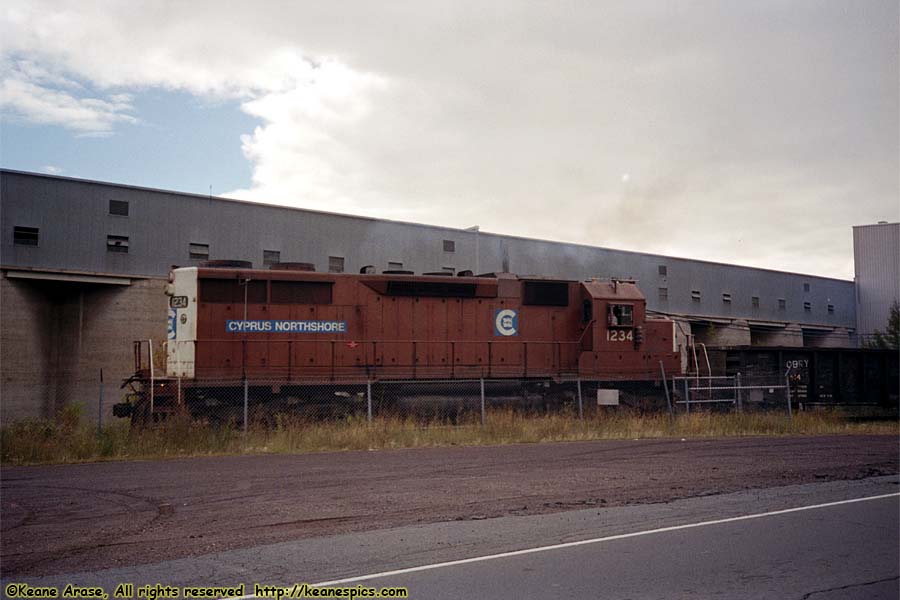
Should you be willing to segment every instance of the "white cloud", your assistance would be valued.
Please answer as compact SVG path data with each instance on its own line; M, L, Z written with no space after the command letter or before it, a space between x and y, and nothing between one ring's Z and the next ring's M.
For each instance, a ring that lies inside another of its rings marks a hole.
M57 175L63 173L63 169L57 166L51 165L46 165L42 167L42 171L49 174L53 175Z
M307 58L288 34L272 35L265 27L255 30L247 24L260 14L275 18L249 5L237 8L233 13L222 11L218 2L199 2L181 5L146 2L113 3L87 0L83 2L39 2L10 0L0 22L5 41L3 51L7 57L27 56L27 74L66 73L102 88L129 88L137 90L153 87L187 91L193 94L235 98L254 98L257 94L290 90L307 81L316 67L316 60Z
M353 146L353 139L371 118L372 102L390 88L379 76L358 73L339 63L329 60L318 65L303 84L282 92L273 92L243 104L242 110L264 121L252 134L241 137L244 155L255 165L252 189L236 190L228 195L254 200L300 202L305 207L371 214L378 212L377 208L364 206L365 197L369 195L361 186L360 175L368 170L365 158Z
M66 126L87 135L106 135L120 124L134 122L133 96L150 87L185 91L204 98L233 100L261 123L239 142L253 169L252 186L232 193L248 199L465 227L477 222L485 230L850 277L850 225L898 217L898 36L896 3L885 0L848 6L837 3L738 3L587 5L570 11L551 6L474 2L467 6L424 2L386 6L339 2L228 6L217 3L107 3L86 1L73 4L7 1L3 15L4 53L15 74L4 82L4 101L24 118Z
M136 123L138 119L127 113L133 109L129 103L114 100L75 96L66 91L51 88L14 78L5 78L0 84L0 107L9 114L18 116L35 123L61 126L85 134L109 134L117 123Z
M5 77L11 77L41 85L47 86L60 87L71 90L82 90L83 86L50 65L39 64L31 60L25 59L18 59L14 60L10 57L4 57L0 67Z

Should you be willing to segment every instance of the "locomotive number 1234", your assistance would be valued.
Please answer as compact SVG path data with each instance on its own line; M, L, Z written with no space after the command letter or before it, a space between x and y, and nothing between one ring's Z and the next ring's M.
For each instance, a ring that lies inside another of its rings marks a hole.
M633 341L633 333L630 329L628 330L607 330L607 334L606 337L607 341Z

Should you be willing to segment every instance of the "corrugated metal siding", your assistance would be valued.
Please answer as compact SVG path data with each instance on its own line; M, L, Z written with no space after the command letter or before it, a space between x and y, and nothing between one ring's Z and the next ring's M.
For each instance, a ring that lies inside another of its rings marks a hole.
M3 223L0 244L3 265L142 276L164 276L172 265L189 266L200 262L189 258L189 243L209 244L210 258L246 259L261 268L264 250L280 250L280 260L314 262L318 271L327 271L329 256L342 256L348 273L370 264L382 271L393 261L419 273L449 267L487 272L507 269L520 274L550 275L576 279L611 276L636 278L652 310L670 313L854 328L856 324L854 283L833 279L608 249L286 208L43 175L3 171L0 176ZM40 227L40 245L35 247L13 245L13 226ZM128 236L129 253L107 252L107 235ZM129 217L108 215L110 199L129 201ZM443 239L455 241L454 253L443 252ZM692 301L692 290L701 291L701 301ZM667 300L660 300L660 287L667 289ZM778 298L785 298L786 308L779 309ZM723 302L723 293L731 294L731 303ZM754 295L760 299L759 307L751 306ZM811 311L804 311L803 302L811 302ZM666 277L659 274L660 265L666 266ZM835 306L834 313L827 313L827 304Z
M853 227L855 272L857 297L857 332L862 335L870 335L875 330L885 331L891 304L900 299L900 222Z

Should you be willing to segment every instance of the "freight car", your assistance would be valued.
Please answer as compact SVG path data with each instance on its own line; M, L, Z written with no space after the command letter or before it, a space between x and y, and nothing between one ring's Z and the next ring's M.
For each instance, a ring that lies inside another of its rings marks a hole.
M789 383L792 401L797 405L816 406L875 406L895 411L900 403L900 364L896 350L865 348L807 348L736 346L710 349L710 358L713 364L723 368L726 376L740 373L751 378L760 374L783 374Z
M266 395L273 403L283 396L298 397L298 386L327 383L350 385L376 381L457 380L466 379L570 381L576 378L607 381L648 382L660 380L661 363L667 374L676 374L682 365L673 320L647 318L645 299L633 281L599 280L575 281L497 273L474 276L469 272L415 275L407 272L340 274L278 268L269 269L188 267L172 269L166 289L169 307L164 373L153 372L152 353L136 342L136 374L129 382L138 392L129 408L120 406L119 414L147 414L149 397L155 413L185 406L196 415L216 387L236 387L247 381L267 381L272 391Z

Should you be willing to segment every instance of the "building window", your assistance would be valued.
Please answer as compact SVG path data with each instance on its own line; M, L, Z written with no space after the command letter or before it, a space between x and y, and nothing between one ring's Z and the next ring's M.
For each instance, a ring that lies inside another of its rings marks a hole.
M760 298L757 296L752 296L751 299L752 307L755 308L759 308L760 302Z
M332 256L328 256L328 271L334 273L343 273L345 266L344 261L344 257Z
M722 296L723 303L728 303L730 304L732 300L731 294L729 293L723 293Z
M204 260L209 258L209 244L190 243L189 248L189 258L192 259Z
M402 270L403 268L403 263L401 262L388 262L388 270Z
M280 251L276 250L263 250L263 265L271 265L276 264L281 262L280 257Z
M444 266L441 270L446 273L455 274L456 271L454 267Z
M129 239L127 236L107 235L107 251L111 252L128 253L129 249Z
M443 240L443 251L446 252L451 253L455 252L455 241L451 240Z
M28 227L16 226L14 229L14 245L20 245L37 246L39 239L39 229L34 227Z
M803 305L804 311L807 312L811 312L811 303L809 302L804 302Z
M661 277L666 277L667 275L667 266L665 265L659 265L658 268L658 275Z
M810 284L808 283L804 283L803 286L803 291L806 292L810 292Z
M664 287L660 287L659 289L658 287L658 297L660 301L667 301L668 299L668 288Z
M692 300L692 301L696 302L700 302L701 300L701 292L698 290L692 290L691 294Z
M786 308L786 300L782 298L779 298L777 302L778 302L778 309L781 310L785 310Z
M115 200L109 199L109 215L129 217L129 204L127 201Z
M833 304L828 304L827 307L827 312L830 314L834 314L835 310L835 308Z

